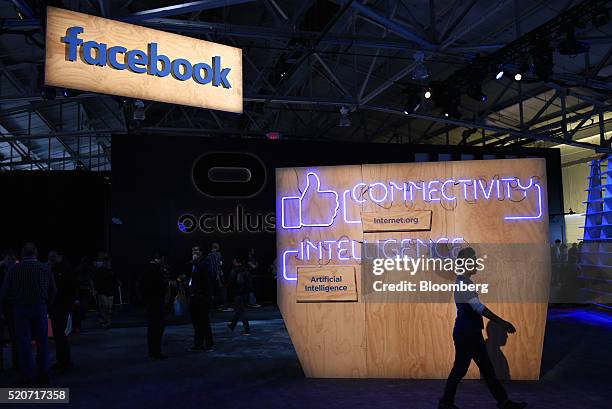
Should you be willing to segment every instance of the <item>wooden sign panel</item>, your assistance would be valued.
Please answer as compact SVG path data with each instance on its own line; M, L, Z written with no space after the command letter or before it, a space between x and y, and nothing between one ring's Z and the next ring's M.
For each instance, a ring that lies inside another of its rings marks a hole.
M330 265L332 266L308 267L298 267L297 271L298 281L297 285L296 302L324 302L347 301L357 301L357 291L354 266L342 266Z
M363 231L367 233L376 232L398 232L421 231L430 230L431 226L432 210L423 210L421 211L389 212L390 211L367 212L362 212L361 216Z
M403 378L443 379L448 376L454 357L452 331L457 310L450 294L447 302L431 303L385 301L384 294L373 303L363 288L362 268L355 268L357 302L298 302L303 296L298 288L307 276L300 277L304 268L352 266L361 264L362 243L397 241L496 244L513 254L512 262L495 264L496 270L530 278L524 285L530 288L548 288L549 280L547 245L549 239L545 161L541 159L510 159L506 160L460 161L276 169L277 215L278 304L305 373L308 377ZM488 307L515 325L517 332L508 336L499 355L506 357L511 379L533 380L539 377L547 308L547 302L486 302ZM419 214L424 211L430 212L430 221L421 226L428 229L410 231L380 231L374 217L396 218ZM543 262L533 263L512 245L547 250L537 257ZM470 378L479 378L478 369L473 364L467 373ZM493 328L485 322L485 338L491 336Z
M242 87L242 54L241 49L76 12L52 7L47 7L45 77L46 85L169 103L241 113L243 104Z

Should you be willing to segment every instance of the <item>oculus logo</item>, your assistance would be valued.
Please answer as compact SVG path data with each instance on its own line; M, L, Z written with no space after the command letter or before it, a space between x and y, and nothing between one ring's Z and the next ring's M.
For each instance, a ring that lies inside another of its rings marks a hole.
M266 181L266 170L260 159L253 155L241 152L216 152L204 154L195 161L192 172L193 183L200 192L206 195L214 197L250 197L255 195L263 189Z

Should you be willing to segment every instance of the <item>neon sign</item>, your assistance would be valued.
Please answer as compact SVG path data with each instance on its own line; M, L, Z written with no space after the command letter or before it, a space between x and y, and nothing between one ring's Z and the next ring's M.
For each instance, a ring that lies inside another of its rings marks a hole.
M496 177L486 180L482 179L454 178L442 180L391 182L385 183L378 181L370 183L358 182L348 189L339 191L323 188L320 176L315 171L306 173L306 185L299 195L282 196L280 200L281 224L282 229L300 229L304 227L330 227L336 222L338 214L342 212L342 221L347 224L361 224L361 220L356 215L350 215L350 205L360 205L369 200L379 205L395 203L399 201L409 204L422 203L455 203L462 201L473 204L495 200L502 202L516 202L532 198L535 203L535 209L526 214L512 214L503 216L504 220L513 221L541 219L543 213L542 188L537 177L532 177L525 183L518 177ZM319 201L325 202L325 208L319 207L317 218L304 211L304 202L312 195L317 195Z
M461 201L472 204L484 203L494 201L509 203L527 201L533 209L523 214L505 214L501 216L506 221L525 221L541 219L543 214L543 191L538 177L532 177L527 180L513 176L495 177L487 179L479 178L457 178L426 180L378 181L367 183L361 181L342 189L335 189L327 185L317 171L307 171L305 186L296 193L280 197L280 212L281 222L279 228L287 230L297 230L305 228L328 228L336 223L350 225L362 224L359 212L362 204L369 201L384 208L390 208L392 204L403 203L411 207L417 204L455 204ZM326 240L327 239L313 240L307 237L291 248L284 249L281 254L280 269L285 280L295 281L298 277L288 272L288 265L291 260L311 265L313 261L323 266L331 261L351 263L359 262L364 258L385 256L386 258L404 255L407 248L416 245L418 257L419 247L429 244L455 244L464 242L463 237L442 237L434 239L397 239L389 238L370 243L366 240L360 241L345 237L340 239ZM376 249L383 254L361 254L368 247L361 244L377 244ZM309 200L316 200L314 206Z
M437 254L437 245L444 244L454 245L466 242L463 237L441 237L436 239L415 239L411 238L397 239L393 238L381 239L370 242L366 240L360 241L347 238L343 238L336 240L322 240L314 241L310 239L305 239L300 242L297 248L286 249L282 254L281 265L281 272L285 280L296 281L297 277L288 275L288 264L290 255L297 261L308 262L314 261L323 265L335 260L340 261L350 261L359 262L363 259L376 258L394 258L398 256L402 257L413 251L418 258L428 247L430 254ZM367 248L376 248L375 254L369 254Z

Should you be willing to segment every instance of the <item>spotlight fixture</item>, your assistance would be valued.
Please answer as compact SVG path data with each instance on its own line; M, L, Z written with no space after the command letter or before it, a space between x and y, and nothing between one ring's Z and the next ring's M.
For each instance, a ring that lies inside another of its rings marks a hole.
M144 102L141 100L135 100L133 104L134 106L133 117L132 115L133 120L137 121L141 121L145 120L146 115L145 117Z
M415 67L412 72L412 79L421 81L429 78L429 72L427 67L424 62L425 55L422 51L418 51L414 53Z
M420 108L421 104L421 99L419 95L417 90L411 89L410 88L404 91L404 92L408 94L404 105L403 112L407 115L416 111Z
M461 114L457 107L460 105L460 97L458 89L447 82L443 82L435 85L434 89L433 98L437 106L441 108L444 117L460 118Z
M426 89L424 93L424 98L426 99L430 99L432 97L432 93L431 89Z
M475 100L479 102L486 102L488 98L487 99L487 95L483 93L481 84L475 81L467 87L467 95Z
M551 76L553 72L554 61L553 60L553 49L548 43L544 42L539 42L536 46L533 53L533 72L537 78L543 81L547 81Z
M519 71L518 73L516 73L514 77L515 81L521 81L523 76L522 75Z
M340 110L340 114L339 125L341 127L349 127L351 126L351 122L349 116L349 110L346 106L342 106Z

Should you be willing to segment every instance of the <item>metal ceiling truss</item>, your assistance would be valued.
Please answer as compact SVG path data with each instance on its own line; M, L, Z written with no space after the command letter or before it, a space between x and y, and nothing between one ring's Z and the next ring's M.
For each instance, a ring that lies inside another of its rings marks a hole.
M11 133L1 128L0 142L8 143L21 159L10 164L2 163L2 167L25 166L50 169L68 160L75 162L79 167L93 169L92 160L110 159L104 146L88 155L73 149L66 138L96 138L124 132L174 133L181 132L203 135L243 135L264 137L271 124L277 125L281 109L290 112L301 125L293 128L305 132L309 127L321 138L338 123L338 107L345 106L361 110L359 125L352 130L350 137L362 131L364 140L424 142L443 136L451 144L450 133L457 128L467 129L459 143L470 145L483 144L489 146L531 143L535 141L576 146L607 154L612 153L609 140L605 136L612 124L605 114L612 111L609 82L596 77L612 56L612 46L598 63L585 70L584 76L557 75L555 81L532 87L507 81L489 105L473 114L472 120L443 117L424 112L404 113L402 109L377 104L373 101L393 86L402 86L400 81L413 71L414 63L410 63L384 79L373 74L388 64L388 59L416 50L425 50L430 55L465 63L465 53L495 50L484 58L476 58L445 80L462 86L474 72L489 72L501 61L512 61L526 54L534 39L549 39L569 19L578 23L591 18L596 8L607 2L600 0L582 2L521 37L518 7L515 0L515 18L516 40L506 45L497 44L453 45L510 2L503 0L488 3L477 22L462 25L478 0L451 2L443 9L436 9L435 1L429 0L429 20L426 24L416 20L403 0L392 5L388 1L384 12L361 0L340 1L338 10L321 31L299 30L299 23L313 3L306 0L293 16L288 16L275 0L262 0L266 14L272 16L276 24L273 28L198 21L193 19L203 10L246 3L254 0L203 0L148 10L116 18L166 30L202 35L212 41L219 35L238 47L237 38L283 41L284 47L269 48L269 63L261 67L244 52L245 62L254 72L254 79L245 90L245 111L242 119L222 113L172 106L167 109L155 125L126 129L128 121L122 121L124 128L83 129L79 124L77 131L64 132L40 112L56 105L61 112L64 103L73 103L85 112L84 99L97 95L87 94L45 102L40 96L29 95L8 69L2 68L2 73L19 91L18 95L0 96L0 102L27 102L21 105L0 110L0 122L15 115L35 115L47 125L50 133ZM339 74L326 54L347 52L352 46L374 49L362 82L354 91ZM27 30L40 28L40 23L24 1L12 0L23 15L21 20L6 19L2 22L4 29ZM302 50L288 73L276 82L268 78L290 47ZM525 118L523 101L537 96L550 89L556 91L531 118ZM308 92L316 74L338 91L339 97L318 96ZM491 115L515 104L519 107L518 123L497 124ZM380 38L357 35L356 19L384 29ZM28 148L34 140L48 139L48 159L36 157ZM416 119L432 123L421 136L412 138L411 123ZM51 158L51 139L58 140L68 158ZM105 16L112 13L109 0L98 0L100 11ZM284 137L313 139L312 135L282 132ZM362 115L364 111L385 113L385 120ZM583 142L579 139L599 133L598 143ZM167 18L184 13L197 13L188 20ZM580 103L567 107L568 96L579 98ZM348 24L335 31L340 19L348 16ZM394 33L406 41L388 40L387 33ZM298 113L303 110L311 112L311 117L306 120ZM402 9L403 21L395 16L398 4ZM580 88L569 87L567 83L592 89L587 93ZM597 42L610 42L610 38L603 36ZM503 99L511 89L517 94ZM158 103L147 103L146 112ZM444 126L433 130L438 122ZM118 12L128 10L126 4ZM292 95L298 89L301 96ZM547 113L558 105L560 109ZM190 128L180 128L185 122ZM251 43L244 48L257 47Z

